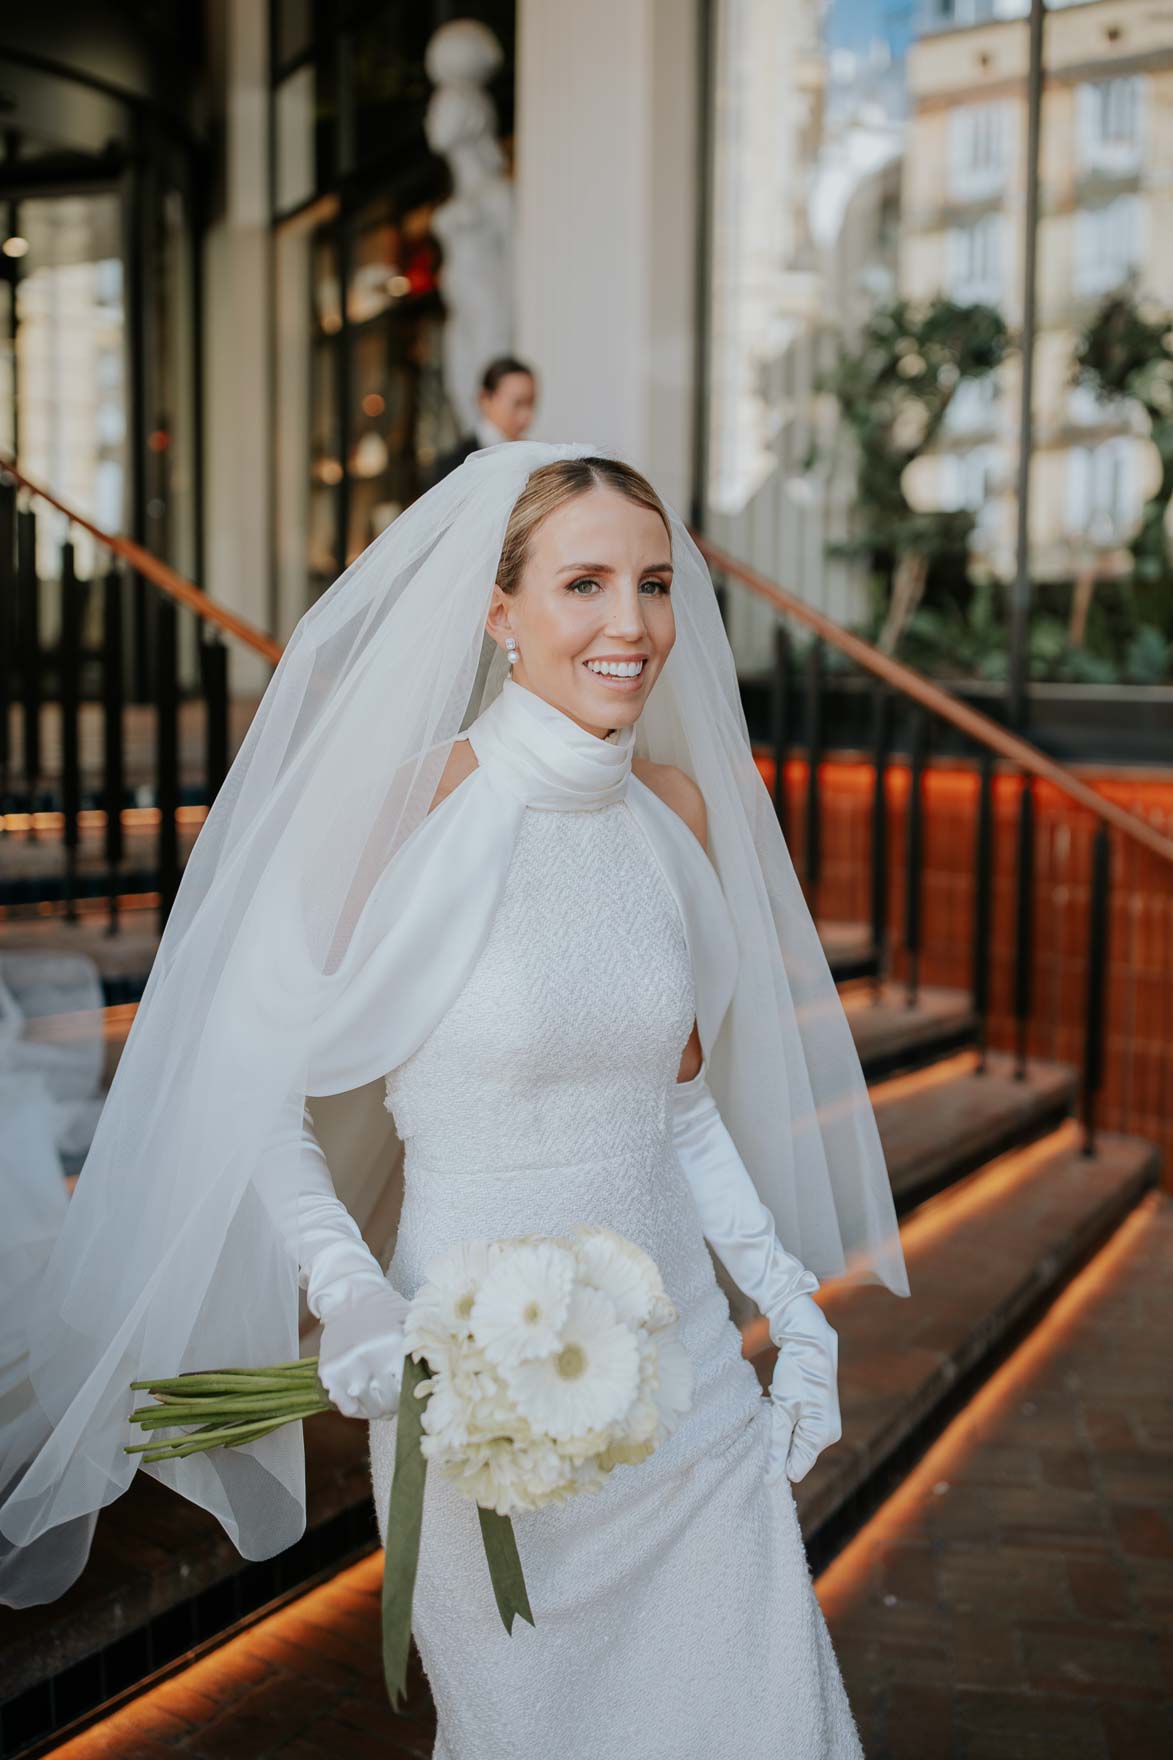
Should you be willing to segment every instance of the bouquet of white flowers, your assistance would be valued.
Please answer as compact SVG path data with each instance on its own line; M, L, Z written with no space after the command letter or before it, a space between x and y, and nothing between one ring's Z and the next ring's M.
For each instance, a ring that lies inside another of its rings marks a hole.
M393 1706L405 1689L426 1472L430 1461L476 1504L495 1598L507 1631L518 1613L533 1625L510 1514L599 1489L615 1465L640 1463L665 1439L692 1401L692 1370L676 1331L677 1314L651 1257L612 1229L582 1224L571 1237L533 1235L460 1243L432 1264L409 1309L389 1514L382 1603L384 1673ZM316 1376L316 1358L258 1369L235 1368L132 1383L134 1389L149 1389L158 1403L132 1411L131 1420L149 1431L196 1426L184 1436L129 1445L149 1462L254 1441L281 1425L332 1407Z
M399 1412L383 1594L384 1654L389 1680L405 1678L426 1466L431 1462L479 1507L480 1524L497 1604L508 1632L517 1613L533 1624L509 1515L598 1489L615 1465L640 1463L667 1437L692 1401L692 1370L676 1331L677 1314L651 1257L612 1229L579 1224L573 1238L535 1235L460 1243L432 1265L404 1323L407 1353Z

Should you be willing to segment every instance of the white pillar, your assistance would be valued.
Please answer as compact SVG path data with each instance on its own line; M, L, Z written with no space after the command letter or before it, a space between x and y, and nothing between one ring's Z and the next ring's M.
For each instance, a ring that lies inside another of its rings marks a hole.
M690 496L695 332L696 235L700 200L697 171L699 111L697 0L519 0L516 79L517 279L517 351L539 374L540 403L532 437L550 440L584 440L611 447L644 472L685 517Z
M204 251L205 581L199 583L216 599L266 630L270 625L271 540L270 445L270 347L268 113L268 8L228 1L210 8L214 55L220 66L219 93L223 100L224 184L221 206L208 229ZM230 678L234 694L261 690L271 674L267 664L233 641Z

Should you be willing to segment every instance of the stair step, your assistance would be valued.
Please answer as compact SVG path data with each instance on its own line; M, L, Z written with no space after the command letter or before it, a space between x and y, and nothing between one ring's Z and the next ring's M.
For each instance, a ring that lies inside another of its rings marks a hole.
M136 908L122 910L117 934L110 935L106 910L83 909L74 924L57 917L10 917L0 920L0 933L6 953L77 953L92 959L97 967L107 1005L136 1003L141 997L158 944L158 914L155 908Z
M63 900L66 895L66 865L62 831L59 825L39 830L34 838L25 831L8 831L0 839L0 907L24 907ZM154 891L158 884L158 817L149 809L129 809L123 822L124 858L118 870L117 890L124 895ZM110 875L104 852L104 830L98 815L83 813L80 823L74 889L77 898L103 898L109 889ZM185 865L204 817L203 807L181 807L177 825L180 863Z
M1022 1081L1016 1078L1011 1054L988 1053L985 1074L977 1074L977 1052L965 1051L927 1068L880 1083L870 1091L898 1212L901 1216L925 1199L969 1174L993 1158L1055 1129L1071 1110L1078 1089L1075 1074L1068 1067L1032 1060Z
M878 969L877 953L869 926L850 922L819 921L817 925L819 936L833 976L838 984L871 975Z
M1070 1120L1047 1138L1004 1156L969 1180L925 1204L901 1228L911 1294L905 1300L876 1285L826 1286L826 1314L839 1335L839 1384L844 1436L820 1458L818 1472L794 1487L806 1540L825 1547L833 1525L857 1525L947 1421L978 1381L984 1379L1159 1177L1159 1151L1136 1138L1103 1135L1093 1158L1082 1155L1076 1123ZM767 1386L775 1352L770 1349L753 1358Z
M885 982L877 991L869 979L841 985L840 993L865 1074L872 1083L901 1070L918 1067L974 1042L978 1024L968 993L947 988L920 987L914 1006L908 1006L905 986Z
M304 1423L308 1523L301 1541L269 1561L244 1562L214 1516L139 1471L122 1497L100 1512L89 1561L79 1580L54 1603L17 1610L0 1607L0 1752L15 1752L11 1736L34 1729L43 1708L45 1733L60 1727L256 1610L327 1570L369 1551L379 1543L370 1485L367 1425L328 1411ZM36 1736L25 1733L20 1746Z

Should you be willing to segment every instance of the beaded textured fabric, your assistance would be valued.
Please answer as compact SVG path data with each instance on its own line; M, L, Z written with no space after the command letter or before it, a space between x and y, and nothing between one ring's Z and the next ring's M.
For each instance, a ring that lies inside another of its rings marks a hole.
M694 1368L694 1402L670 1438L642 1464L615 1468L601 1491L512 1518L536 1626L518 1620L507 1636L494 1603L475 1507L436 1472L428 1473L413 1628L438 1711L437 1760L856 1760L863 1753L808 1566L789 1480L763 1481L771 1415L720 1288L670 1133L671 1091L694 1016L693 978L678 910L625 799L586 810L525 812L500 908L466 986L424 1043L387 1078L387 1100L405 1144L405 1196L389 1278L407 1296L416 1293L432 1260L457 1240L570 1230L578 1220L610 1225L652 1254L681 1317L680 1338ZM372 1485L383 1539L394 1455L396 1419L371 1424Z

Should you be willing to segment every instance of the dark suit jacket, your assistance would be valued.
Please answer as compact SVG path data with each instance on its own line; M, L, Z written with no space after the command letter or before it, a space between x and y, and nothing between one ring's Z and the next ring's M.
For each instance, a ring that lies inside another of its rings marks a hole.
M474 434L466 434L449 450L438 457L427 485L429 489L461 465L470 454L479 448L479 441Z

